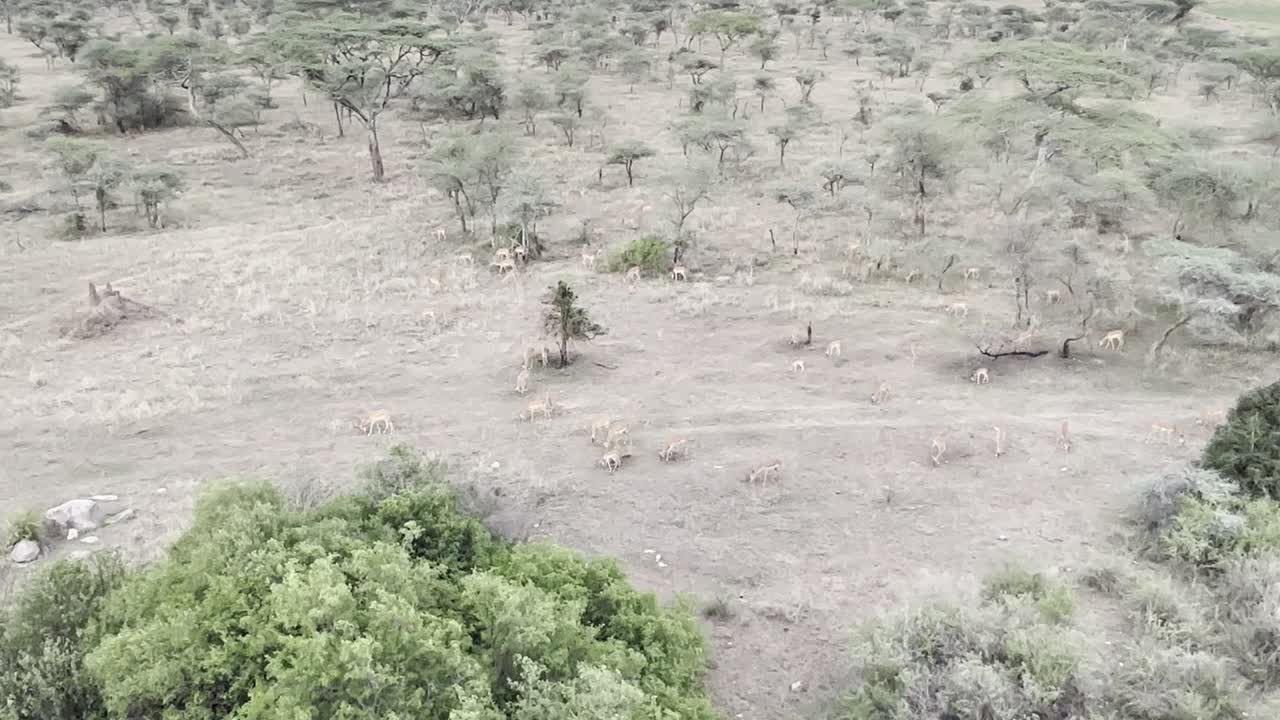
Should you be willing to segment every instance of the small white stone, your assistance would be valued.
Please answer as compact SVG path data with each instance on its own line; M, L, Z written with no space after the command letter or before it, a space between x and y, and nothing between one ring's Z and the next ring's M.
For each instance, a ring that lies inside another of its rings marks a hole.
M99 537L90 535L80 539L80 542L87 544L97 544L99 541Z
M798 680L790 684L790 690L793 692L799 692L804 689L804 685L803 681Z
M644 555L645 554L654 554L655 552L652 548L647 548L643 550Z
M72 528L67 531L66 539L72 541L76 540L79 536L80 532L77 528Z
M96 495L90 496L90 499L95 501L102 502L113 502L119 499L117 495L109 494L102 495Z
M667 568L668 564L664 562L659 561L656 565L660 568Z
M157 494L164 494L167 492L167 488L161 487L155 490L156 495Z
M1008 536L1003 534L998 536L998 540L1003 542L1008 540Z
M499 461L494 461L493 463L492 461L491 466L490 465L491 470L495 471L499 470L501 466Z

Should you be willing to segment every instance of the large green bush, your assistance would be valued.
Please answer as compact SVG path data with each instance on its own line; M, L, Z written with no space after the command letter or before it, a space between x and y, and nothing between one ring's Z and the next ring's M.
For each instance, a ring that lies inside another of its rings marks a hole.
M672 269L672 245L660 237L650 235L633 240L620 252L610 259L610 269L615 272L624 272L633 267L639 267L642 275L651 277L666 275Z
M1219 426L1204 452L1202 464L1239 484L1245 494L1255 497L1264 496L1280 500L1280 382L1250 391L1241 397L1223 425Z
M107 717L177 720L323 718L342 719L559 720L563 718L713 718L702 684L705 661L702 641L687 610L663 610L652 595L635 592L612 561L588 561L549 545L508 545L463 512L437 467L400 448L368 474L368 490L304 512L289 510L279 492L264 483L225 484L200 498L193 527L175 544L166 560L131 577L107 598L94 623L96 641L83 662Z
M100 554L84 562L62 561L49 566L20 596L14 606L0 617L0 720L96 720L107 717L97 684L84 669L84 658L96 640L94 621L105 597L119 586L125 575L123 566L114 555Z

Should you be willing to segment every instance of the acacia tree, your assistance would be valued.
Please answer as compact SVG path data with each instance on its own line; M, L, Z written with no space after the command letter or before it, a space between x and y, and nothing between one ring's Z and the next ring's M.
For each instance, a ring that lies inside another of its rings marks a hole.
M768 127L768 133L774 137L779 150L779 167L785 167L785 154L790 143L805 132L813 120L812 115L806 106L801 105L788 108L785 114L785 122Z
M760 33L763 29L763 23L759 17L745 13L721 10L708 12L693 19L689 24L690 38L705 34L715 35L720 48L720 64L723 65L727 51L744 37Z
M592 319L586 309L579 305L577 296L564 281L558 281L557 285L550 288L544 302L547 308L544 323L545 332L558 338L560 366L565 367L569 364L568 345L569 339L590 340L605 333L606 329Z
M686 220L696 209L698 205L709 193L711 182L711 173L701 165L688 166L680 172L666 178L662 184L667 188L664 194L671 206L670 220L676 237L682 237Z
M781 52L776 33L766 33L757 36L748 47L748 51L750 55L760 60L760 69L765 70L767 63L779 57Z
M606 165L621 165L624 169L628 182L628 187L633 186L633 164L638 160L654 156L656 151L644 142L636 140L628 140L619 143L611 148L607 153Z
M800 222L804 213L812 207L816 198L813 190L806 186L788 182L784 182L771 188L771 197L777 202L785 204L792 208L794 221L792 234L793 246L793 255L798 255L799 235Z
M928 118L914 117L889 125L888 134L892 149L890 164L905 193L911 198L918 235L923 238L925 234L928 202L932 194L932 185L949 179L955 171L954 159L955 143L944 130Z
M239 76L220 70L229 64L231 56L228 47L219 43L205 41L194 35L159 38L154 40L147 55L152 78L164 78L180 87L184 92L188 111L195 120L214 129L237 148L243 157L249 157L249 152L236 134L236 128L257 124L257 115L245 96L247 85Z
M449 45L439 26L415 21L343 16L334 16L277 31L274 40L308 83L318 88L361 121L366 128L373 181L380 182L386 177L378 131L379 119L394 99L399 97L444 54Z

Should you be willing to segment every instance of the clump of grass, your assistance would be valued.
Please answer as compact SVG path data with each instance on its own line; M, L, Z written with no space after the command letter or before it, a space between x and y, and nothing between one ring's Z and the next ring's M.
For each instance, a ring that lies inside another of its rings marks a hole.
M48 538L48 533L44 520L37 511L23 511L13 515L10 519L4 536L5 540L5 549L13 548L17 543L26 540L31 540L45 546Z
M721 622L732 620L736 616L736 612L729 600L723 596L717 596L703 607L702 612L703 617L710 621Z
M1102 704L1121 714L1115 716L1138 720L1167 720L1175 718L1194 718L1198 720L1240 720L1245 717L1237 686L1233 680L1227 663L1221 658L1202 652L1190 652L1149 641L1128 648L1114 664L1106 668Z
M1234 561L1225 569L1215 588L1218 603L1217 636L1221 638L1225 649L1236 661L1243 676L1258 686L1272 688L1280 684L1280 557L1271 556L1263 558L1247 558Z

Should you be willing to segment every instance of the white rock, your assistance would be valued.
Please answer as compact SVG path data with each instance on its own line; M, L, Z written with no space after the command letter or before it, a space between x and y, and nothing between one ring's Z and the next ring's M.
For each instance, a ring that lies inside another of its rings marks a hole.
M97 503L91 499L74 499L48 510L45 514L46 518L62 529L74 528L80 530L91 530L97 528L101 521L102 512Z
M155 490L156 495L157 494L164 494L167 492L167 488L161 487Z
M99 537L90 535L80 539L80 542L87 544L97 544L99 541Z
M790 685L790 690L793 692L799 692L804 689L804 685L803 681L797 680Z
M24 564L29 563L37 559L40 554L40 547L38 543L32 540L25 539L16 543L12 549L10 555L13 562L19 564Z
M104 495L92 495L89 499L99 502L113 502L119 499L117 495L106 494Z
M74 528L67 529L66 539L70 541L74 541L79 537L80 531Z
M67 559L74 561L84 560L90 557L91 553L85 550L76 550L69 553L68 552Z
M128 508L124 510L108 517L103 523L107 526L132 519L136 516L136 510L133 508Z
M668 564L664 562L660 561L658 561L657 566L660 568L667 568Z

